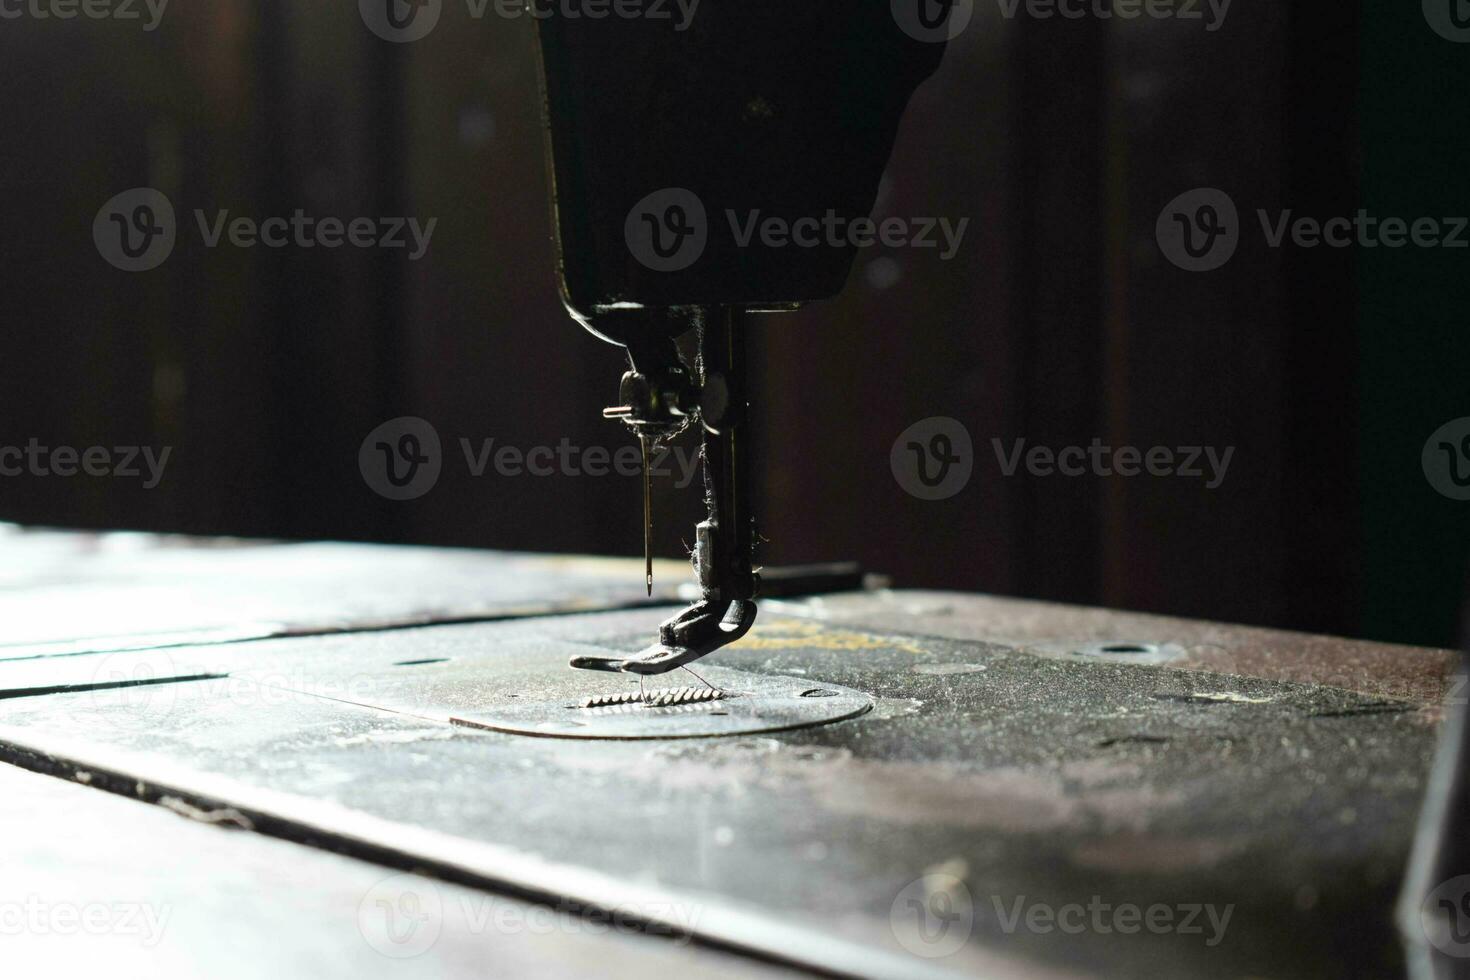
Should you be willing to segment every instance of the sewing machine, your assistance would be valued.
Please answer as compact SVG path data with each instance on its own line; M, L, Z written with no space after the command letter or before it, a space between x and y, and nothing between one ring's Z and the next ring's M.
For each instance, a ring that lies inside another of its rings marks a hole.
M859 588L851 570L797 586L757 567L744 340L764 317L839 293L854 257L851 242L763 235L764 220L792 229L867 215L909 96L940 62L951 4L915 3L907 30L889 3L707 1L684 34L659 21L549 18L538 25L561 290L571 316L630 360L606 416L627 425L647 453L675 438L702 438L708 512L692 549L700 599L681 611L665 581L654 590L646 461L642 585L630 560L360 544L290 544L1 528L0 834L18 844L0 892L0 948L10 969L121 976L742 976L952 977L1393 975L1409 953L1426 978L1457 956L1455 877L1466 865L1452 832L1464 823L1463 690L1459 653L959 592ZM701 687L645 692L641 681L713 655ZM1430 772L1447 697L1462 709ZM1413 878L1403 878L1422 813Z
M773 221L792 229L824 219L846 222L868 215L903 111L913 90L937 67L946 44L910 36L884 4L851 4L834 0L798 5L763 0L740 4L709 3L686 32L647 19L547 19L540 26L547 135L552 165L562 298L573 317L598 338L627 349L629 367L605 416L625 422L643 447L645 579L652 594L648 453L691 428L701 433L708 517L698 525L692 559L702 598L660 625L657 641L636 656L578 656L573 667L657 675L683 666L743 637L755 621L759 576L752 568L757 534L749 503L745 337L755 312L789 310L840 292L857 248L851 242L816 236L799 243L754 233L756 224ZM949 15L949 4L940 5L938 24Z

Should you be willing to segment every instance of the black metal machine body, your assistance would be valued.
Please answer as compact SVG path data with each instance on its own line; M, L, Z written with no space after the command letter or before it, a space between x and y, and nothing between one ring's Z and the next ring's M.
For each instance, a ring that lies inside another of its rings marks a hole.
M609 416L626 422L647 450L698 423L703 433L708 516L698 529L693 559L703 599L661 626L658 642L635 658L580 658L573 666L652 674L674 669L739 638L754 622L758 577L753 568L754 526L749 504L744 341L748 312L785 310L841 291L857 246L818 229L868 215L904 109L915 87L937 68L945 44L918 40L901 28L888 2L825 0L796 5L770 0L703 0L684 23L640 17L549 17L539 22L545 118L553 179L560 285L570 314L599 338L627 349L630 363ZM696 330L698 356L687 364L674 341ZM645 481L645 551L649 519Z

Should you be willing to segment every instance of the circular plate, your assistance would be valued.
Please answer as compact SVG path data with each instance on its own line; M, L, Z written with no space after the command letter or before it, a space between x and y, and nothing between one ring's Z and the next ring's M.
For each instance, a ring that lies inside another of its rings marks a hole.
M808 727L856 717L872 708L870 696L849 688L801 678L762 675L711 666L700 671L710 684L726 693L723 699L664 705L637 702L586 707L587 697L494 706L481 711L457 713L452 720L457 724L528 736L583 739L663 739L742 735ZM649 699L666 692L703 692L699 684L676 689L645 681L644 690ZM638 687L630 686L628 696L638 695Z

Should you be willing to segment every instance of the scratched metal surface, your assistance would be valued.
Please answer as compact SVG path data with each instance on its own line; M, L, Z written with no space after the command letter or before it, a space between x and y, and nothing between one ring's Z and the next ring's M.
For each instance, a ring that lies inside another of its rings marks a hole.
M906 974L890 964L986 975L1393 975L1399 963L1391 916L1438 721L1432 698L1398 699L1333 686L1067 652L1050 643L1016 646L908 632L856 629L824 619L768 615L748 639L710 660L726 668L840 684L874 696L875 710L840 724L760 736L661 743L569 742L453 728L453 713L562 692L572 683L595 694L629 682L604 675L572 676L563 663L586 646L637 647L662 613L636 611L176 649L150 653L153 676L214 676L193 682L30 696L96 677L92 656L0 665L0 741L9 760L62 773L101 764L147 784L189 784L203 795L274 813L278 833L337 822L380 847L407 849L516 887L529 878L604 900L631 886L701 908L701 931L750 939L754 922L820 963L831 940L874 952L870 973ZM1197 933L1060 932L1014 923L1015 910L1088 904L1231 908L1223 930L1196 911ZM912 883L928 872L974 913L959 950L917 930ZM1352 655L1377 655L1369 646L1338 642Z
M656 938L503 897L247 832L234 814L154 807L19 769L0 767L0 838L8 842L0 867L0 950L7 976L95 976L113 978L310 976L346 980L390 974L396 978L609 976L646 979L650 971L713 977L780 976L782 972L724 954Z
M330 543L293 544L126 533L90 533L35 530L0 525L0 659L243 640L264 637L647 605L641 561L417 547ZM674 602L680 585L692 579L687 562L658 562L655 599Z
M991 642L1046 653L1064 653L1086 644L1149 643L1167 647L1169 666L1334 686L1391 699L1437 704L1446 692L1460 658L1447 650L1351 640L1338 637L995 596L919 590L884 590L779 601L771 607L840 626ZM1470 694L1458 687L1453 693L1460 698Z

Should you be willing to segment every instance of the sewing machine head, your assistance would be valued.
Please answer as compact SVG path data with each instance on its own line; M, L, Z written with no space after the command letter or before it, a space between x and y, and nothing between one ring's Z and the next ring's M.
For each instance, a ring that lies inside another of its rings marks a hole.
M703 430L709 516L699 527L693 559L704 598L660 627L659 641L635 658L579 658L573 666L656 674L690 662L742 636L754 620L753 522L748 508L743 339L747 311L787 310L841 291L857 248L848 237L826 232L869 214L903 111L914 89L936 68L943 53L948 2L819 0L797 5L772 0L706 1L689 6L687 19L551 17L539 21L546 129L553 176L561 290L571 315L601 339L628 349L630 364L608 416L625 421L647 450L697 424ZM674 339L696 330L698 356L687 364ZM912 27L927 15L933 20L928 36ZM645 553L650 521L645 464Z

